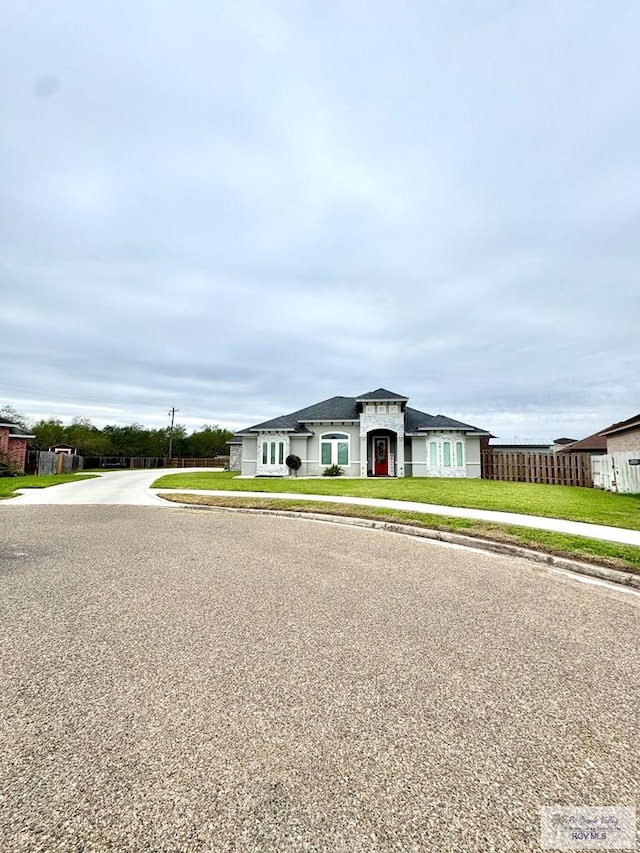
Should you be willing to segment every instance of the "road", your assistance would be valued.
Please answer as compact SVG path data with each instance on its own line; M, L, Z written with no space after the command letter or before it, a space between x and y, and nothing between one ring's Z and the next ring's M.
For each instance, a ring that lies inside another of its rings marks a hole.
M395 851L539 851L539 806L546 804L638 804L640 771L638 727L640 596L609 588L582 585L527 562L378 531L289 518L149 506L22 506L0 513L0 849L6 853L184 851L380 853Z
M151 484L161 476L174 473L185 473L185 469L162 469L162 471L154 470L107 472L94 479L68 483L45 489L27 489L17 497L0 502L0 510L12 506L33 505L131 505L168 506L159 495L178 491L182 493L226 497L258 497L279 498L369 506L463 518L472 518L492 522L517 525L626 544L640 547L640 531L636 530L551 518L543 518L524 514L459 507L451 507L399 500L289 493L237 492L224 490L150 489ZM191 468L188 472L212 470L205 468Z

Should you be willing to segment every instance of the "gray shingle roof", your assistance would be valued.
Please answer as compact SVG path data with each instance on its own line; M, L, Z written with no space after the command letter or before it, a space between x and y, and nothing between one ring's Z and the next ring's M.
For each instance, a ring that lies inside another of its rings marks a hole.
M405 408L405 432L410 433L420 431L435 429L452 429L470 431L481 433L487 432L474 426L456 420L440 414L434 416L409 407Z
M6 428L10 428L10 435L13 437L26 438L31 439L36 437L32 434L26 430L19 426L10 422L0 419L0 427Z
M393 400L404 401L408 400L408 397L381 388L373 391L355 397L356 401L370 401L377 400L384 401Z
M277 430L299 434L309 434L309 430L303 424L307 422L348 421L359 421L358 402L365 400L405 400L409 399L383 389L356 398L336 396L304 408L288 415L283 415L237 432L238 437L262 431ZM435 416L407 407L405 411L405 432L410 433L433 429L452 429L470 431L482 434L489 434L484 430L439 414Z
M299 410L288 415L280 416L253 426L239 432L240 435L266 430L279 430L305 434L309 433L308 429L302 425L305 421L358 420L358 414L355 399L337 396Z

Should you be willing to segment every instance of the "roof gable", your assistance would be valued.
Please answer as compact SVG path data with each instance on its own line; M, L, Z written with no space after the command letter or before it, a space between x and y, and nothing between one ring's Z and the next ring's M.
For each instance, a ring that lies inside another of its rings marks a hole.
M355 398L356 402L367 401L407 401L408 397L387 390L382 388L360 395Z

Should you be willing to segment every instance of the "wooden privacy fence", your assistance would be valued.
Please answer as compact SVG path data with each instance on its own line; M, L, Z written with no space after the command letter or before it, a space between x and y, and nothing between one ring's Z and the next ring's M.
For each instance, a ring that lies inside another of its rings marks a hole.
M181 458L155 457L85 457L85 468L124 469L184 468L193 467L228 468L229 460L228 456L204 458Z
M591 457L591 464L594 487L625 494L640 494L640 451L626 451L607 455Z
M28 449L25 458L25 474L48 475L70 473L82 470L84 465L84 457L77 455Z
M589 487L593 486L590 458L588 454L572 453L500 452L490 450L482 452L482 475L483 479L519 482L529 482L547 484Z

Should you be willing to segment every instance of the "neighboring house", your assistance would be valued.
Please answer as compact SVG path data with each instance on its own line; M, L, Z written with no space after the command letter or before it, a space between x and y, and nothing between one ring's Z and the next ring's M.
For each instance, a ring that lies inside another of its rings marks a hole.
M616 423L602 431L602 435L606 438L607 450L609 454L620 452L630 452L637 453L640 457L640 413L624 421Z
M0 419L0 458L6 456L8 463L20 473L24 473L27 441L36 437L17 425Z
M561 453L590 453L593 483L595 487L622 493L640 493L640 413L624 421L618 422L586 438L565 447Z
M606 438L602 432L598 432L581 440L573 442L562 447L558 452L561 453L584 453L592 455L603 455L607 453L607 442Z
M441 477L481 477L480 438L491 434L486 431L442 415L434 416L409 407L407 398L384 388L355 397L336 396L292 413L269 420L238 432L230 442L231 469L250 476L286 476L289 472L285 461L291 453L302 460L299 476L319 476L329 466L336 464L343 468L345 475L353 477L379 476L384 477L428 476Z
M61 443L48 448L49 452L59 453L63 453L69 455L76 455L77 452L75 448L69 444Z
M514 452L547 453L551 451L552 446L550 442L534 442L527 440L522 440L516 439L508 441L497 438L491 438L488 443L488 449L498 452Z
M571 444L575 443L576 439L562 437L554 439L552 448L553 452L558 452L562 450L567 446Z

